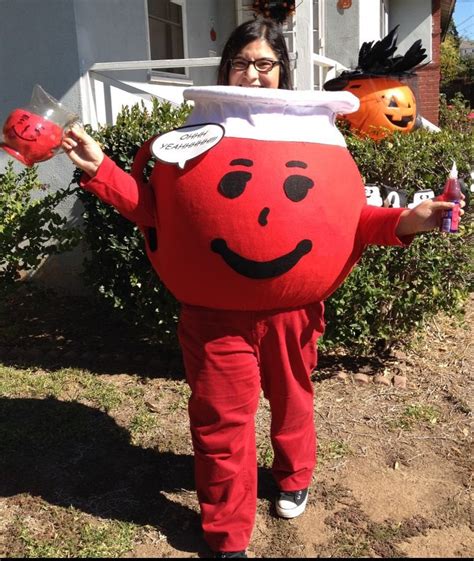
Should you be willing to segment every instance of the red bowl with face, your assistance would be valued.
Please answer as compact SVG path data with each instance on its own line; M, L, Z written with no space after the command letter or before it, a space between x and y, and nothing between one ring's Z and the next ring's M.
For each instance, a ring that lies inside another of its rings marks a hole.
M41 116L24 109L19 108L11 112L6 121L3 128L3 141L0 145L6 152L27 166L31 166L39 162L47 160L54 156L61 147L63 135L63 129L58 125Z

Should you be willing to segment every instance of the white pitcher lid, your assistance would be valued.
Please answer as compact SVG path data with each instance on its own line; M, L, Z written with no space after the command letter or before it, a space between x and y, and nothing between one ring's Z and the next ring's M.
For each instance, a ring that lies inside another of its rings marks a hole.
M221 124L224 128L226 137L321 143L345 146L344 138L335 125L336 115L354 112L359 108L359 99L349 92L342 91L334 92L303 90L298 91L266 88L247 88L235 86L203 86L186 88L183 92L184 99L194 102L194 108L185 125L194 125L205 123Z

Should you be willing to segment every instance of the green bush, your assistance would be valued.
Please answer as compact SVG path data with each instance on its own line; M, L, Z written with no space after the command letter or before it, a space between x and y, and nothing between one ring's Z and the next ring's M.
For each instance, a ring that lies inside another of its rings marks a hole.
M459 234L446 236L435 232L419 234L409 248L395 248L369 247L356 267L344 284L326 302L327 330L321 342L323 348L341 346L360 353L386 349L393 344L401 341L427 319L442 310L456 312L460 311L468 293L472 291L472 246L473 230L472 215L469 210L463 218ZM432 189L436 195L441 193L454 159L458 167L460 178L468 181L473 156L471 135L466 106L462 98L458 98L448 109L443 98L441 105L441 132L435 133L420 129L408 134L396 133L378 142L368 139L362 139L344 130L348 146L358 166L365 183L381 185L406 190L409 202L417 190Z
M84 263L84 279L96 292L116 309L122 310L127 320L146 330L161 342L169 344L176 344L177 302L162 284L153 270L146 255L144 241L138 228L120 215L110 206L103 203L93 195L79 188L77 193L85 208L84 219L84 239L90 251ZM87 130L100 143L105 153L126 171L130 171L134 156L144 142L155 135L166 132L182 125L190 111L190 107L184 104L177 108L169 103L154 100L151 111L138 104L130 108L124 107L113 126L103 126L97 131ZM77 170L75 179L76 183L81 173Z
M323 348L342 347L358 352L371 352L389 347L422 324L423 320L440 310L459 310L467 294L472 288L469 248L473 230L470 216L465 216L460 234L444 236L436 233L418 235L409 249L369 247L360 262L346 281L327 302L327 331L321 343ZM79 190L79 195L85 206L85 236L92 253L85 265L86 279L105 299L124 311L127 318L147 329L161 341L173 341L175 334L177 304L153 272L146 257L142 237L138 230L115 211L86 192ZM379 142L359 138L344 130L349 149L355 158L365 182L405 189L411 198L414 192L423 189L432 189L439 194L455 158L461 177L468 177L472 158L466 110L461 100L453 109L442 108L453 122L438 133L419 130L406 135L396 134ZM134 155L144 141L154 135L182 125L189 111L187 105L177 108L156 102L151 113L139 106L124 109L114 126L90 133L103 144L104 151L128 171Z
M56 207L73 192L69 188L52 192L39 181L36 167L28 168L16 173L13 168L13 160L7 163L4 173L0 174L0 295L12 288L22 275L36 269L45 257L71 249L78 242L79 236L78 230L66 227L67 219L56 212ZM37 196L42 192L46 192L46 196Z

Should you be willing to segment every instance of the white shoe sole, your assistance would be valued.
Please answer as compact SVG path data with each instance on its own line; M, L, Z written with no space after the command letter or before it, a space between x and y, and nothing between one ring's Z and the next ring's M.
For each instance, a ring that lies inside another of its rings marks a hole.
M296 517L302 514L305 510L309 494L309 492L302 504L293 508L284 508L280 506L278 500L275 501L276 513L281 517L287 519L291 519Z

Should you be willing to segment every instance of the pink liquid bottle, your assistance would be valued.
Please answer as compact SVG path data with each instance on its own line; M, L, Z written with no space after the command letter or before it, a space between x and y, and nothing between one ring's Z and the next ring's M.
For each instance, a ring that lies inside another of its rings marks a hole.
M455 205L452 209L444 211L440 228L440 232L451 233L457 233L458 231L460 214L460 202L462 197L460 184L458 178L458 173L456 163L453 161L453 165L441 196L441 200L455 203Z

